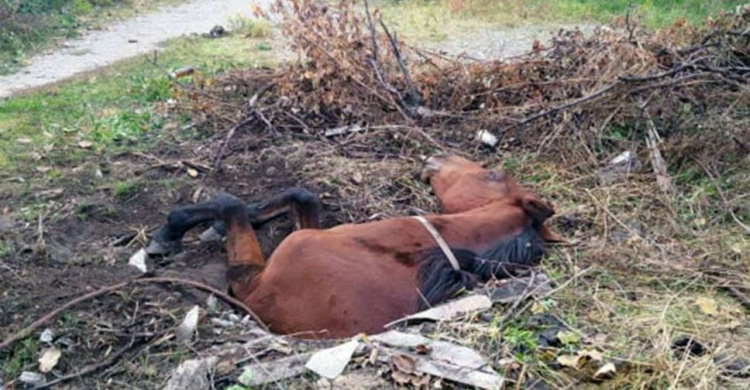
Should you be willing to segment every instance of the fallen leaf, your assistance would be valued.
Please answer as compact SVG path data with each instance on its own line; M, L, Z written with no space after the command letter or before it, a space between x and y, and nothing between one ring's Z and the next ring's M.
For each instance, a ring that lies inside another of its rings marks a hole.
M404 385L410 383L412 379L412 375L410 374L395 370L391 373L391 376L395 382L401 385Z
M45 350L38 362L39 362L39 369L42 373L46 373L52 370L57 364L61 356L61 351L54 347Z
M361 184L363 181L363 175L359 172L355 172L352 177L352 181L356 184Z
M612 377L616 372L616 369L614 364L610 362L605 364L600 368L598 369L594 375L594 379L601 380L599 379L604 379Z
M187 167L187 172L190 177L194 178L198 177L199 174L197 170L191 167L189 167L188 169Z
M578 354L581 357L586 357L592 360L597 361L602 361L603 358L601 353L595 350L582 350L584 351L579 351Z
M556 361L563 366L567 367L578 368L579 356L577 355L561 355L557 357Z
M327 379L334 379L342 373L350 361L353 354L359 344L359 340L355 338L346 343L316 352L308 361L304 367Z
M24 137L22 138L17 139L17 143L22 144L30 144L32 142L30 138Z
M532 304L531 311L534 314L538 314L543 313L545 309L544 308L538 301L536 301Z
M92 142L88 141L80 141L78 144L79 147L86 149L90 148L93 144Z
M580 342L580 337L577 333L570 331L561 331L557 333L557 338L564 344L569 345L576 344Z
M46 173L53 169L52 168L47 166L37 166L36 169L37 172L42 173Z
M397 370L404 373L409 374L414 373L416 364L414 360L410 357L406 355L397 355L392 358L392 361Z
M696 300L696 303L704 314L715 316L718 312L718 307L717 303L714 299L705 297L701 297Z

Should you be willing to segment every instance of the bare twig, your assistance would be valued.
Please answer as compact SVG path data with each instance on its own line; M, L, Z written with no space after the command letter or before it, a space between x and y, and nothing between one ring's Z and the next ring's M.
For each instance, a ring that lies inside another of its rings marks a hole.
M395 57L399 66L401 70L404 75L407 86L409 90L409 96L411 100L410 104L417 105L421 105L422 98L417 92L414 86L411 76L398 48L398 44L396 40L392 35L385 24L381 19L380 24L389 40L391 46Z
M703 169L707 176L714 186L721 199L724 206L726 212L729 213L733 220L748 234L750 234L750 226L744 223L738 218L734 212L730 203L726 197L723 191L710 171L707 166L697 159L694 158L694 161Z
M6 338L0 345L0 350L5 349L15 342L26 337L32 332L44 324L50 321L63 312L81 303L113 292L131 285L142 284L179 284L188 285L198 289L212 293L218 298L242 310L253 318L264 330L268 331L268 327L263 322L253 311L240 301L215 288L202 283L191 280L167 277L150 277L152 278L135 279L104 287L97 290L76 298L70 301L50 312L28 326Z
M71 374L63 376L39 386L35 387L35 389L42 389L51 388L56 385L66 382L70 380L82 377L89 374L108 367L114 364L125 353L133 347L135 338L133 336L129 343L112 354L108 358L101 362L94 364L85 366L85 367Z
M513 128L517 129L523 126L542 118L556 113L596 99L602 96L621 84L619 80L593 93L554 108L547 110L541 112L528 117L513 125L505 127L501 132L506 132Z

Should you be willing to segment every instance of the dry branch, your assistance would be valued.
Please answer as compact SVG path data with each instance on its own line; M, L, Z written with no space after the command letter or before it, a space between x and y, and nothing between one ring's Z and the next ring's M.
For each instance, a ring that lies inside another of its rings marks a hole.
M7 337L0 345L0 350L7 348L15 342L26 337L39 327L52 320L65 311L81 303L113 292L132 285L153 284L179 284L188 285L201 290L209 292L235 307L242 310L253 318L264 330L268 331L268 327L263 322L256 314L243 303L211 286L191 280L167 277L150 277L152 278L135 279L104 287L84 295L78 297L66 303L35 321L23 329Z

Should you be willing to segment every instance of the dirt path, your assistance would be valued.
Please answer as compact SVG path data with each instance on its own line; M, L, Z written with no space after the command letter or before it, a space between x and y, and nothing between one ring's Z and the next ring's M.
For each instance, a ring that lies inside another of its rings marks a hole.
M422 42L420 46L455 56L464 55L471 59L485 60L514 57L524 54L530 51L535 40L539 40L543 45L550 41L554 34L561 29L571 29L578 28L584 32L591 32L596 26L587 24L579 25L570 25L548 24L546 25L529 25L521 27L502 29L478 29L451 36L444 40L437 42Z
M0 98L11 96L16 92L45 85L131 57L156 49L158 44L168 39L191 33L206 33L217 24L225 26L229 17L240 15L251 16L251 0L193 0L183 4L164 8L152 13L141 15L114 25L104 31L95 31L87 34L83 37L66 43L63 48L32 58L30 65L18 73L0 77ZM270 0L255 0L264 7L270 4Z

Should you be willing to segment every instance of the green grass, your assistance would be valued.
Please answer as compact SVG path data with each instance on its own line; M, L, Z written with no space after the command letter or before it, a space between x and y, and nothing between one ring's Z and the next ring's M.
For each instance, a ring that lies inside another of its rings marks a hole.
M107 21L129 17L138 12L149 11L161 5L180 2L185 0L5 0L0 3L0 74L13 73L23 66L28 56L51 46L61 39L76 37L84 29L102 29Z
M92 156L128 150L144 150L165 138L166 128L179 127L181 118L165 117L158 108L170 98L174 87L164 72L192 65L203 77L226 72L232 69L274 64L273 52L258 47L262 41L235 36L221 39L183 38L167 42L158 57L158 68L144 58L129 59L107 68L46 89L0 103L0 177L45 178L48 186L60 178L60 167L73 166ZM181 82L190 82L188 77Z
M381 9L385 20L391 24L400 32L411 38L440 40L463 31L498 26L515 26L541 23L567 23L590 22L606 23L627 13L630 0L433 0L400 1L386 0L373 3L376 7ZM691 23L700 24L709 16L725 11L732 11L739 5L746 3L746 0L632 0L632 13L638 16L644 28L658 28L667 27L682 18Z

